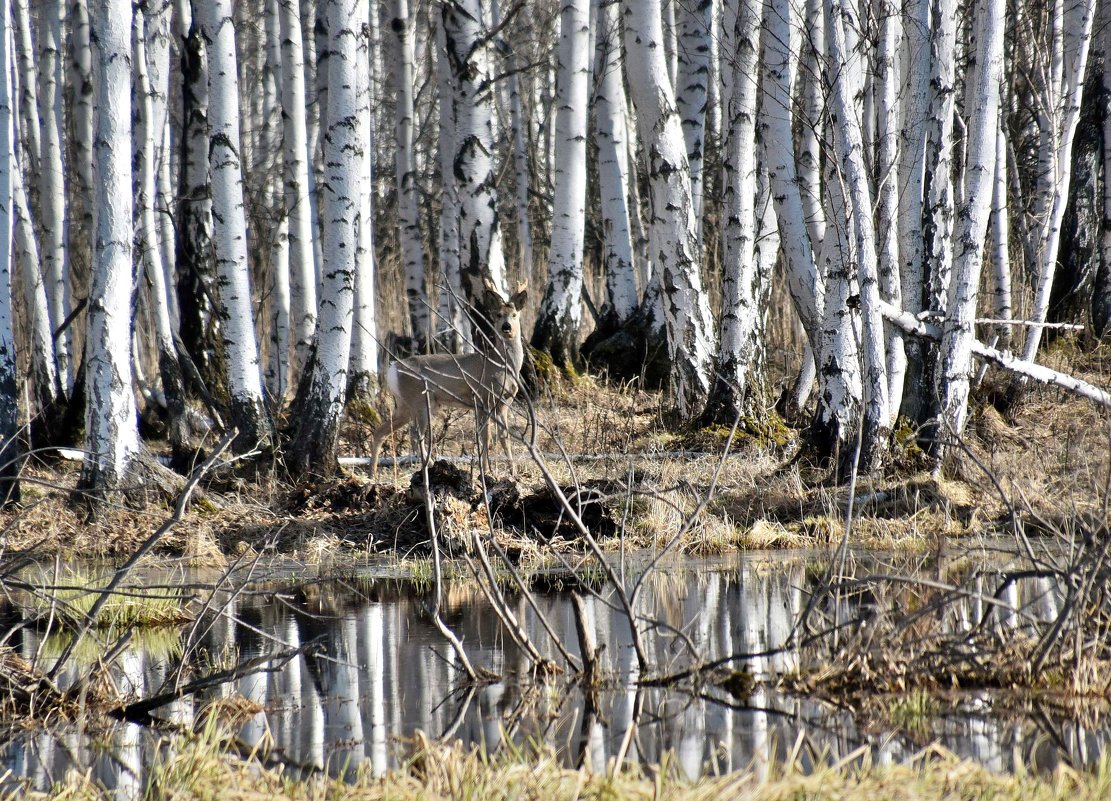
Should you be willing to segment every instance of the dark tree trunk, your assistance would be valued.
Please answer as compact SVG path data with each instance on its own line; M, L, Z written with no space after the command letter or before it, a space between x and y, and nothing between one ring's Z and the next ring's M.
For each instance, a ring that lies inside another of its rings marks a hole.
M218 317L216 301L216 267L212 243L213 227L208 177L208 149L209 143L207 53L198 25L194 25L182 43L181 55L184 132L181 138L180 196L176 248L177 282L176 288L180 311L180 338L187 356L197 370L188 372L194 385L198 379L205 385L190 387L194 395L202 397L210 395L225 398L223 355L218 332Z
M1100 328L1096 323L1095 291L1100 271L1101 224L1103 220L1103 125L1106 99L1101 69L1091 69L1084 89L1083 104L1072 151L1071 177L1068 202L1062 224L1059 262L1050 295L1050 304L1047 317L1050 322L1083 323L1091 308L1094 328ZM1049 342L1059 331L1048 328L1043 335Z

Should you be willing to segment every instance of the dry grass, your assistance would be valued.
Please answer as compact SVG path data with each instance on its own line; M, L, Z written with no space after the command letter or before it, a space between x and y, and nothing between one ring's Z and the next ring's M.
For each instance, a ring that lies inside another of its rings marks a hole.
M466 799L538 801L670 799L676 801L743 798L758 801L817 799L844 801L896 798L914 801L992 798L998 801L1094 801L1111 795L1111 760L1104 759L1092 774L1062 768L1050 775L1027 774L1001 775L937 749L928 749L907 765L877 766L858 754L843 763L804 774L793 764L770 767L762 780L752 771L690 781L681 778L678 768L669 759L651 773L634 769L614 773L611 766L597 766L597 770L563 768L551 752L528 753L514 752L491 758L456 747L444 747L421 741L402 767L378 778L362 773L353 781L314 779L298 782L282 771L224 751L211 736L203 736L163 750L142 797L148 801L208 801L315 801L336 798L352 801ZM48 801L97 801L112 798L110 793L95 786L86 776L72 774L49 793L15 793L7 797Z
M745 548L821 547L842 538L851 494L846 486L827 483L829 476L795 460L798 441L775 444L788 429L760 427L735 438L730 456L720 465L726 430L669 432L665 401L659 394L605 386L587 377L552 389L535 403L539 445L552 475L563 485L606 486L606 509L623 533L606 547L657 548L671 540L713 487L714 496L677 546L681 552L699 556ZM1075 521L1104 518L1111 448L1111 414L1061 392L1033 385L1003 414L987 401L1002 397L1002 390L988 382L982 389L962 448L952 448L944 480L932 480L912 451L899 446L895 463L884 475L862 478L854 489L851 540L859 545L905 549L931 548L940 538L1000 533L1011 527L1011 502L1030 533L1067 533ZM266 552L284 554L317 564L381 552L420 555L425 538L420 502L407 496L412 469L382 469L380 484L370 484L364 468L355 468L346 478L328 485L285 486L272 475L225 477L192 507L186 520L163 541L161 550L205 565ZM23 509L0 514L3 545L8 551L35 548L40 554L117 558L129 553L169 514L167 507L118 508L90 526L66 500L78 474L74 462L29 467ZM1073 373L1106 385L1110 355L1100 350L1083 356L1060 345L1050 355ZM474 454L473 422L465 414L446 425L441 454ZM506 547L525 560L540 561L547 546L526 533L503 527L498 533ZM544 491L543 473L516 446L521 494ZM468 527L486 528L481 509L444 509L444 520L466 536ZM367 434L365 421L348 425L345 452L352 454ZM596 457L588 460L565 461L560 452ZM512 426L522 432L527 422L519 409ZM395 448L407 454L403 440Z

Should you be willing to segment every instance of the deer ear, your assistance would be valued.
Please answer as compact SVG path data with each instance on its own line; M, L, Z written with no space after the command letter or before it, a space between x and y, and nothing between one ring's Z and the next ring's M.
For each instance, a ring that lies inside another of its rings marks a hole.
M513 296L510 302L513 307L519 311L523 310L527 297L527 289L522 289Z

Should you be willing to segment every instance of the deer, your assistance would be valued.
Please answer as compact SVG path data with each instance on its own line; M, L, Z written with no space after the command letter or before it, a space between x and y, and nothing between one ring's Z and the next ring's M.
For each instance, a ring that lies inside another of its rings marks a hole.
M393 362L386 371L386 385L395 402L394 416L374 429L371 450L371 478L377 475L379 449L385 438L408 423L415 431L414 450L418 455L432 457L432 419L439 409L454 407L475 411L481 459L489 472L490 420L497 426L499 440L509 458L511 474L516 475L508 429L508 411L519 390L519 375L524 359L520 314L526 300L526 291L523 287L507 302L488 281L484 298L493 334L478 352L460 355L447 353L413 356Z

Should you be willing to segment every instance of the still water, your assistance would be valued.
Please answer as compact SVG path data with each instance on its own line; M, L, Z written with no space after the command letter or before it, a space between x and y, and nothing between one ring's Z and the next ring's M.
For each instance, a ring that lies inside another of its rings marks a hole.
M193 726L205 706L219 699L247 698L235 725L248 745L267 739L290 763L339 775L388 770L416 731L494 750L505 741L553 746L567 764L605 765L615 757L652 766L669 752L686 775L746 769L762 774L772 764L792 757L803 766L837 761L866 748L875 762L906 760L932 742L996 769L1094 764L1107 745L1111 729L1099 715L1085 715L1086 723L1016 699L980 692L933 698L928 713L902 725L843 701L783 695L774 689L776 677L799 669L802 655L788 644L796 620L825 568L824 556L749 553L728 562L675 561L651 574L637 599L644 645L656 676L727 655L775 652L746 660L756 688L746 697L735 697L713 685L688 682L672 688L637 688L638 669L627 617L611 591L586 596L586 619L600 648L605 685L590 699L566 676L538 682L526 654L506 634L481 590L457 583L444 594L444 620L462 641L471 662L501 678L472 688L456 665L452 650L429 616L430 594L370 566L342 580L304 581L287 574L250 581L239 594L215 593L196 624L137 638L117 661L112 680L126 697L147 697L239 660L273 654L314 642L317 649L169 704L155 714L179 726ZM161 735L138 725L120 724L90 732L75 726L6 734L0 749L0 767L11 771L11 778L44 791L71 770L88 771L122 800L140 796ZM551 581L534 593L534 605L510 594L507 605L540 653L560 662L549 628L575 658L580 654L570 594ZM1011 584L993 625L1019 628L1053 617L1060 594L1042 578ZM38 628L12 622L5 640L29 661L48 665L61 647ZM875 572L937 577L938 567L927 558L904 560L894 566L868 554L852 558L847 569L857 578ZM59 683L65 687L105 650L105 643L78 654ZM973 593L963 607L947 613L957 627L984 614L983 602ZM843 604L907 603L906 592L844 599ZM974 581L992 582L989 570ZM879 698L878 709L898 702Z

